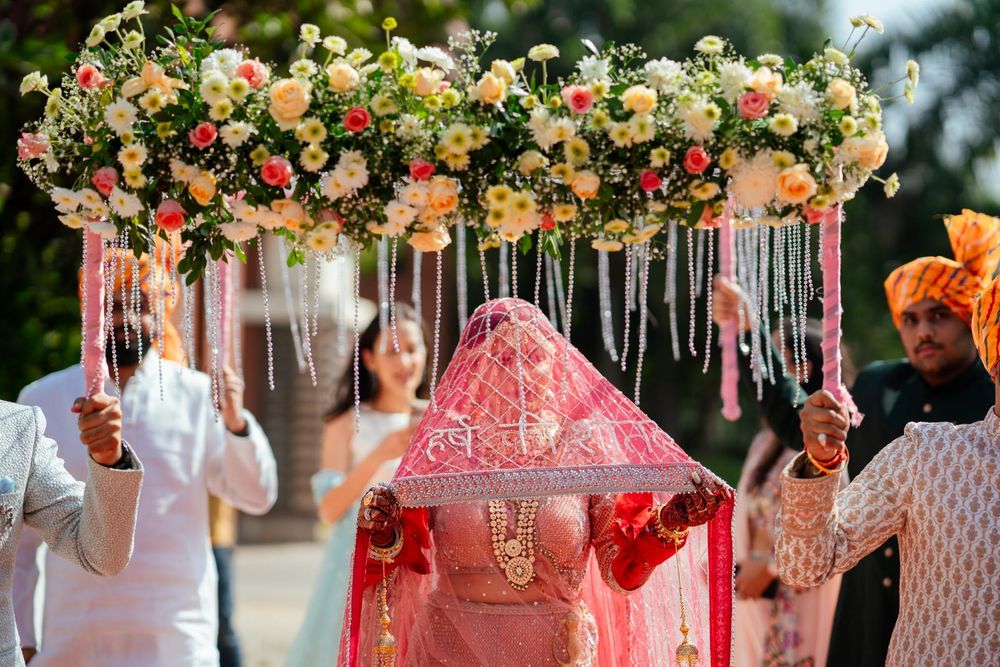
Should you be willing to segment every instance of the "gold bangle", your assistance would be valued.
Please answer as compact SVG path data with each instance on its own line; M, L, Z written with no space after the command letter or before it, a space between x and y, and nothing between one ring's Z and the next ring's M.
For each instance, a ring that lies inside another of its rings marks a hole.
M403 536L401 532L397 530L395 539L392 545L385 547L380 547L370 542L368 552L369 558L386 563L391 563L399 554L402 550L403 546Z
M654 510L654 529L658 537L666 542L677 543L688 536L689 528L685 528L681 530L673 530L663 525L661 517L662 510L665 505L662 505Z
M811 465L821 472L826 475L831 475L839 473L840 471L836 469L826 467L818 462L807 449L805 451L807 458ZM838 466L847 462L848 458L846 455L843 459L837 462Z

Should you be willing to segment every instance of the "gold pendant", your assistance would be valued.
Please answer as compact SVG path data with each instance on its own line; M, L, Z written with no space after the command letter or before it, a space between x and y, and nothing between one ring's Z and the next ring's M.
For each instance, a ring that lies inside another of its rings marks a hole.
M534 578L534 567L529 559L519 556L511 559L507 564L505 568L505 575L512 587L519 590L526 590L527 584Z
M506 541L504 549L507 556L514 558L520 556L522 553L522 546L521 541L515 538L512 538Z

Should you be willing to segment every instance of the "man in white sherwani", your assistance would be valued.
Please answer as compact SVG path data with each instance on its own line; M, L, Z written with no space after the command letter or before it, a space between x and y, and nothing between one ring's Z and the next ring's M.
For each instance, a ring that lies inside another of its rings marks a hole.
M86 400L68 401L55 409L65 414L74 427L61 445L64 451L75 450L90 478L86 486L69 474L56 454L56 443L44 436L45 418L38 409L0 401L0 574L2 602L0 608L0 667L17 667L23 664L15 623L11 586L16 547L24 525L29 525L70 568L81 568L95 578L119 573L128 563L132 551L137 507L143 476L142 464L121 440L121 412L118 400L104 394L97 394Z
M776 525L776 564L783 582L798 586L812 587L848 569L894 534L900 543L900 607L885 665L897 667L938 663L969 665L997 665L1000 652L1000 464L1000 281L990 282L974 303L971 329L983 364L994 381L995 404L980 422L958 425L945 422L907 424L904 434L879 452L846 489L838 492L839 474L846 464L845 436L849 423L846 408L825 391L809 396L801 421L806 450L790 463L782 475L781 506Z
M176 331L167 331L161 342L154 337L147 294L176 288L167 277L152 285L145 256L139 266L142 301L141 336L122 320L121 284L115 284L114 335L108 348L109 367L116 358L120 377L125 438L144 461L146 476L131 566L116 580L107 582L69 568L53 557L44 557L44 585L39 633L34 624L38 540L24 539L18 555L18 570L15 577L16 614L25 654L32 666L111 667L213 667L219 664L217 645L217 574L211 552L208 519L209 492L250 515L267 513L277 496L276 464L265 434L243 404L243 383L227 367L218 412L214 406L211 377L170 360L182 357ZM20 401L44 408L65 404L66 396L84 383L81 367L76 364L27 386L21 393ZM69 470L80 476L86 476L85 462L78 452L60 449ZM62 440L73 427L69 420L51 419L48 434ZM116 279L131 282L131 266ZM116 391L110 380L106 391Z

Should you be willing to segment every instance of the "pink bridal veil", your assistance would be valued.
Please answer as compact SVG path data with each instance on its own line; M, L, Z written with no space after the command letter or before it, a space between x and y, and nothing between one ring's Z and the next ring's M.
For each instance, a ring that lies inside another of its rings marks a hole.
M643 587L630 592L620 589L608 565L618 551L621 520L616 504L623 494L645 493L654 507L677 493L693 491L692 472L711 475L607 380L553 328L539 308L518 299L499 299L480 306L469 320L458 346L391 484L405 512L418 514L428 536L408 546L422 555L422 568L394 568L385 587L392 634L398 645L396 665L580 666L673 665L681 639L682 603L690 641L700 650L702 664L730 665L732 574L731 500L708 524L693 528L680 552L656 567ZM373 664L372 646L379 631L379 586L364 587L368 537L359 531L339 664Z

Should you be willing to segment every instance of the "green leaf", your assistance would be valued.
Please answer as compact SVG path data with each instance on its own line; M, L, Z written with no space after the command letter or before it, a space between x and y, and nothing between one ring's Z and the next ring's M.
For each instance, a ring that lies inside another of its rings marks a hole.
M526 234L520 238L517 244L518 248L523 255L527 255L530 251L533 245L531 236Z
M693 205L686 217L686 222L688 226L694 226L700 219L704 211L706 203L703 201L699 201Z
M171 11L174 17L184 25L186 18L177 5L171 4Z

